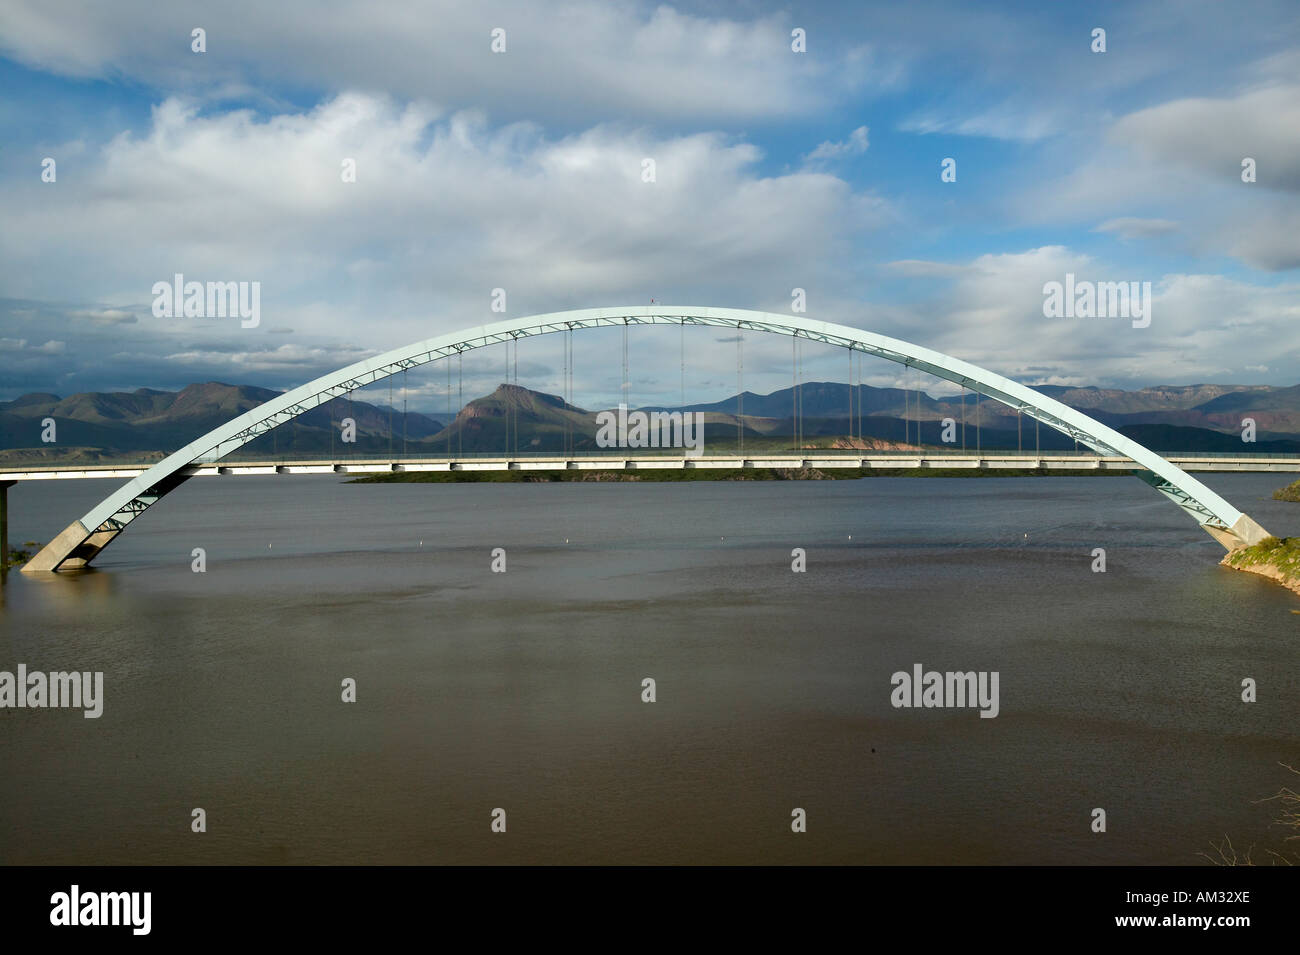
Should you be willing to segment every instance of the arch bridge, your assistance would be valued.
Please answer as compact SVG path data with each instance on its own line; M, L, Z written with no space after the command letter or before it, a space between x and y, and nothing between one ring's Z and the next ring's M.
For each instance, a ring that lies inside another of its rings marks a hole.
M1194 519L1229 551L1269 536L1263 528L1205 485L1159 455L1092 418L1034 390L995 373L931 349L848 326L771 313L736 309L653 305L564 311L509 320L431 338L360 361L273 398L189 443L127 483L65 529L22 567L25 573L46 572L84 567L146 510L193 475L198 467L210 464L277 427L322 404L403 371L479 348L535 336L590 328L638 325L710 326L771 333L810 340L893 361L963 386L1000 402L1072 438L1101 455L1127 457L1142 469L1139 476Z

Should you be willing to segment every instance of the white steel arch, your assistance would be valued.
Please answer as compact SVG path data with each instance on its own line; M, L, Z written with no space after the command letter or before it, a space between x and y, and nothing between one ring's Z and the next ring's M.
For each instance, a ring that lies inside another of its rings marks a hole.
M1262 527L1196 479L1152 451L1082 413L1003 376L931 349L851 327L798 317L739 309L653 305L576 310L544 314L479 326L417 342L347 366L272 399L196 439L124 485L54 539L22 568L29 572L84 566L138 515L188 478L190 465L213 462L280 425L321 404L409 368L493 344L545 334L592 327L656 324L717 326L782 334L840 346L903 364L975 390L1036 419L1101 454L1128 457L1145 470L1144 479L1194 518L1230 551L1268 536Z

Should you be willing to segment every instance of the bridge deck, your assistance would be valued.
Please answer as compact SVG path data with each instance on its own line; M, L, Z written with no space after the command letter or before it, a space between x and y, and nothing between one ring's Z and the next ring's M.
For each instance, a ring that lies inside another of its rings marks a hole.
M1123 471L1141 469L1130 458L1089 454L1030 454L996 451L977 454L926 450L919 452L808 451L802 452L765 452L753 454L609 453L570 455L526 454L513 455L477 454L412 458L237 460L194 465L188 469L191 476L275 474L360 474L405 472L597 470L620 469L675 469L798 468L1062 470ZM1300 455L1166 455L1167 460L1188 472L1300 472ZM132 479L147 470L151 463L114 465L57 465L0 469L0 481L67 479Z

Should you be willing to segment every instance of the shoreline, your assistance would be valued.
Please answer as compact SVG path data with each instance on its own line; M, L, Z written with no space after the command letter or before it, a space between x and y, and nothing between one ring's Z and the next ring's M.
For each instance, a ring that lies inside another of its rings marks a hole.
M849 480L874 477L951 478L1023 477L1133 476L1131 471L1083 469L868 468L831 469L801 468L746 468L716 469L684 468L647 469L553 470L523 471L428 471L373 474L355 478L344 483L356 484L377 483L596 483L640 482L809 480Z
M1226 555L1220 563L1232 569L1265 577L1300 595L1300 538L1284 538L1268 537L1256 544L1235 550Z

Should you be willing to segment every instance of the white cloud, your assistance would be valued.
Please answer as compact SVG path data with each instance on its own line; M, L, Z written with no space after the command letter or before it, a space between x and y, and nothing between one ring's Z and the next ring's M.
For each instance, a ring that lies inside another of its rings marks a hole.
M640 128L606 125L551 139L530 123L493 127L475 111L442 115L434 107L352 92L308 110L263 118L251 112L201 112L192 102L169 98L154 109L151 127L138 134L122 133L86 162L76 188L27 182L0 183L7 227L0 234L0 286L29 300L110 302L72 310L83 325L108 317L140 316L119 347L136 361L267 372L260 381L284 383L346 363L338 342L361 342L372 352L490 319L490 290L506 288L510 315L666 298L679 303L762 305L803 286L822 304L833 300L855 268L855 239L894 218L888 203L822 171L760 174L758 147L719 133L661 136ZM236 321L157 319L151 315L152 285L179 273L193 281L260 281L262 326L245 331ZM291 327L304 342L295 349L262 347L264 334ZM340 179L343 158L356 159L356 183ZM656 163L656 181L641 181L645 157ZM137 343L172 342L166 351Z
M1111 233L1127 240L1142 238L1152 238L1171 233L1178 229L1178 223L1171 220L1161 219L1147 219L1131 217L1121 217L1108 220L1098 225L1093 231L1103 233Z
M46 356L63 354L66 350L66 343L63 341L49 340L40 345L29 344L28 339L14 338L0 338L0 352L21 353L24 357L38 355Z
M859 155L866 152L869 146L869 130L865 125L852 131L847 140L839 142L829 141L824 141L805 157L806 161L813 163L821 161L827 161L854 155Z
M981 137L1022 142L1034 142L1058 133L1066 124L1064 118L1049 109L1028 109L1012 106L1003 106L970 116L956 116L949 114L923 113L908 118L899 125L903 131L924 134L939 134Z
M1168 210L1178 215L1178 238L1185 251L1202 256L1230 255L1258 270L1281 271L1300 267L1300 156L1300 84L1275 84L1223 97L1174 100L1123 116L1111 125L1101 145L1063 177L1046 176L1014 198L1013 207L1028 223L1052 223L1110 215L1111 231L1125 238L1152 235L1151 223L1168 221L1158 216L1138 217L1133 213ZM1256 160L1257 182L1242 182L1242 159Z
M198 281L261 281L263 320L310 330L344 331L341 316L384 307L391 314L425 313L436 304L473 301L478 315L493 287L505 287L520 307L582 294L577 304L621 299L653 274L666 284L746 294L755 275L785 276L808 283L833 272L841 241L882 221L889 211L883 202L823 173L802 172L764 178L755 169L761 154L753 145L713 133L661 138L639 129L605 126L553 140L528 123L493 128L476 112L438 116L433 108L349 92L306 112L260 119L250 112L202 114L192 105L172 98L155 107L152 128L141 136L122 134L109 143L76 190L11 183L2 194L9 226L0 237L6 288L32 298L62 297L71 277L91 298L140 303L146 317L151 285L178 272ZM342 159L356 159L357 182L340 181ZM656 161L656 182L641 181L642 160ZM291 314L304 301L320 305L308 317ZM129 243L106 241L109 236L131 236Z
M1158 163L1188 168L1209 179L1241 184L1242 159L1249 156L1257 161L1258 187L1300 193L1300 84L1277 84L1226 98L1179 99L1127 115L1115 124L1110 134L1114 141L1131 145Z
M891 271L904 276L928 278L952 278L968 273L972 267L968 265L920 260L898 260L886 264Z
M499 0L488 6L438 0L412 0L397 4L228 0L216 8L199 0L177 0L161 5L148 0L65 0L55 7L41 0L8 0L0 17L0 51L20 62L73 77L126 78L162 89L185 90L197 96L239 96L268 85L334 92L352 88L385 90L396 97L429 100L453 106L472 103L502 116L560 119L577 108L587 117L726 116L738 118L783 116L822 108L869 83L892 83L895 68L880 66L861 45L836 53L824 41L817 56L791 53L789 17L779 14L746 18L694 15L670 6L615 0L568 0L559 4ZM207 53L190 51L190 30L201 23L207 31ZM506 31L506 53L492 53L490 31L498 26Z
M956 277L924 301L907 306L895 323L915 325L913 333L899 335L1032 383L1096 383L1135 387L1153 384L1258 378L1259 355L1269 355L1271 367L1293 366L1300 358L1300 283L1264 287L1211 274L1142 274L1129 267L1086 256L1061 246L1046 246L1020 253L977 256L956 273L948 263L936 263L938 274ZM1062 280L1069 271L1080 281L1152 281L1152 322L1148 328L1133 328L1127 319L1048 319L1042 313L1044 282ZM924 276L920 263L909 263L909 274Z

